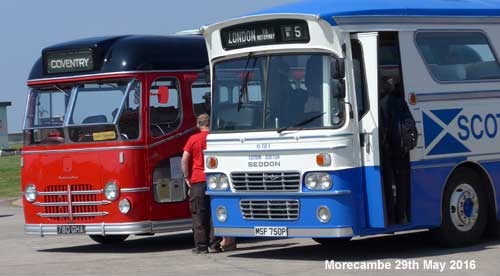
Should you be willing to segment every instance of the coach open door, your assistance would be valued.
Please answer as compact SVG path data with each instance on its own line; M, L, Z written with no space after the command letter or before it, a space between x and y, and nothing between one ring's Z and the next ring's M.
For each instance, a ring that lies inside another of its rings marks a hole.
M351 51L353 63L353 68L359 125L361 162L364 174L364 180L366 199L366 206L367 226L375 228L385 228L388 224L386 222L384 192L380 167L379 134L378 75L378 33L359 33L351 36Z

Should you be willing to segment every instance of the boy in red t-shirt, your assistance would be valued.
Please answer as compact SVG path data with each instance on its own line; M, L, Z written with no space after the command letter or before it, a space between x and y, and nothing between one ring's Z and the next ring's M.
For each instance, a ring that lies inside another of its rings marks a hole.
M197 254L210 252L217 253L221 251L220 242L220 238L215 238L210 215L210 204L208 196L206 196L206 179L204 171L204 159L203 152L206 148L206 140L209 129L209 117L206 113L197 117L197 126L200 132L191 136L184 147L182 159L182 169L187 187L189 187L190 209L192 217L195 247L192 251Z

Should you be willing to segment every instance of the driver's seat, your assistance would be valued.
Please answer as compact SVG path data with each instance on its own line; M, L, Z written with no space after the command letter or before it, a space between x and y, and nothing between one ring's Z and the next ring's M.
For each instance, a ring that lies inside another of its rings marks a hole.
M94 116L90 116L86 118L82 121L82 124L92 124L103 123L107 123L107 117L104 115L98 115Z

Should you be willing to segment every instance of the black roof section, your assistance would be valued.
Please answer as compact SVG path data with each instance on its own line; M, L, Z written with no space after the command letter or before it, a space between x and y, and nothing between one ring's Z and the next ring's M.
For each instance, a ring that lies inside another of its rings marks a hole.
M154 36L134 35L129 35L125 36L99 37L71 41L48 47L42 50L42 55L37 61L30 72L29 80L95 74L119 72L134 71L155 71L188 70L198 70L208 66L208 57L205 42L202 36L191 35ZM92 49L94 60L95 70L80 72L48 74L44 64L44 56L48 53L76 50L80 49Z
M0 102L0 107L6 107L11 106L11 102Z

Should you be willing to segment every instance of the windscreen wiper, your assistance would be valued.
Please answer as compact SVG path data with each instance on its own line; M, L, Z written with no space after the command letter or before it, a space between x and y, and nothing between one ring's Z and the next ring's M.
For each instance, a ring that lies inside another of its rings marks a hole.
M243 97L248 95L248 90L248 83L250 79L250 73L248 70L249 63L252 58L253 53L251 52L250 52L247 57L246 63L243 74L243 82L239 92L239 97L238 101L237 110L239 112L241 108L243 101ZM256 63L256 59L254 59L254 63L252 67L252 69L254 68Z
M61 88L57 85L52 85L52 87L56 88L56 89L65 94L65 95L69 97L71 95L63 89Z
M326 112L322 112L321 114L318 114L312 117L298 123L292 126L283 127L283 128L277 130L278 133L282 133L282 132L287 130L291 128L300 127L305 125L323 116Z

